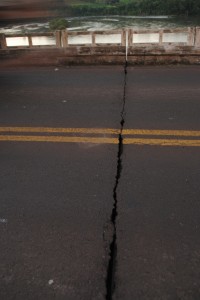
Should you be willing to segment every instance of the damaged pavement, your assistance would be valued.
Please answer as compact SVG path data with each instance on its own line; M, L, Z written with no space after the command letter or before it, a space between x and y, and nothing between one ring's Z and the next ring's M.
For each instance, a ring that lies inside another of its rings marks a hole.
M199 79L200 73L199 66L131 67L126 62L124 67L116 66L98 67L36 68L0 69L0 89L1 93L0 110L1 175L0 192L0 240L2 247L0 258L0 296L1 300L20 299L129 299L168 299L195 300L200 298L199 266L200 260L200 209L199 196L200 162L199 149L200 123L199 119L200 99Z

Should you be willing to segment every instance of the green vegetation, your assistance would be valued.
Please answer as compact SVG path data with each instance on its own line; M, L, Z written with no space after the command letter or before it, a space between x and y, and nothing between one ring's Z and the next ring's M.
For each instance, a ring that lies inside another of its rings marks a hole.
M73 15L83 15L87 16L92 15L111 15L118 14L118 9L116 6L112 5L97 4L93 3L95 4L86 3L86 4L75 5L71 5L71 10Z
M49 28L52 30L62 30L67 28L68 24L67 20L62 18L58 18L51 20L49 23Z
M83 0L79 3L73 4L70 5L71 14L79 16L96 15L143 15L141 16L150 15L200 15L200 0L93 0L83 1Z

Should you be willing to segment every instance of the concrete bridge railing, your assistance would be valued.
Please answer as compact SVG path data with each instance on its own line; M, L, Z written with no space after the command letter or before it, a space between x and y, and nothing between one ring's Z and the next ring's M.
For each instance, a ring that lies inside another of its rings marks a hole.
M65 48L77 46L87 46L91 47L106 46L117 46L132 47L136 48L141 46L146 47L152 47L161 46L165 47L182 46L191 46L195 48L200 48L200 27L188 27L190 28L179 29L147 30L136 30L132 29L107 31L83 32L76 32L65 30L47 33L14 34L15 35L0 34L0 49L4 49L39 48Z
M31 65L35 66L39 65L43 66L51 65L60 66L58 65L103 64L124 64L125 60L129 65L154 64L195 64L200 65L200 27L188 27L190 28L154 30L137 30L131 29L108 31L82 32L75 32L67 30L45 33L16 34L14 35L0 34L0 62L1 66L20 66Z

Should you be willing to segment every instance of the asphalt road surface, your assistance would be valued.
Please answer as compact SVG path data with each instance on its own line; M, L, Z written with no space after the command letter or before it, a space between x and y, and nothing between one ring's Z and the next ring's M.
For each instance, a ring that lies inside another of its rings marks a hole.
M0 69L0 166L1 170L0 191L0 300L39 300L110 299L145 300L200 300L200 120L200 68L191 66L157 67L128 67L125 73L123 66L111 67L34 68Z

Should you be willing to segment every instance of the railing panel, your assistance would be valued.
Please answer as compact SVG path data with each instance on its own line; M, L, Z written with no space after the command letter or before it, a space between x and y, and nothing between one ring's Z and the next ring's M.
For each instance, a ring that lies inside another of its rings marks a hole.
M7 47L18 47L29 46L29 41L27 36L23 36L25 37L6 37L6 41Z
M4 49L12 47L37 47L41 46L63 48L70 46L93 46L120 45L126 47L127 50L129 46L136 47L140 46L145 47L150 47L158 45L164 47L170 44L170 47L176 46L176 44L180 44L200 48L200 27L192 28L173 29L151 30L147 30L143 29L137 30L130 29L111 31L75 32L66 30L46 33L36 33L9 35L0 34L0 48Z
M165 33L164 31L163 36L163 38L162 42L165 43L188 43L188 33L184 32L170 33Z
M105 34L95 34L95 40L96 44L121 44L122 42L122 37L121 33L119 34L107 34L103 33Z
M55 37L39 36L36 36L32 37L32 46L51 46L56 45L56 42Z
M134 33L133 36L133 44L138 44L145 43L143 44L152 43L159 43L159 33L152 33L148 32L150 33Z
M69 35L68 33L68 45L83 45L92 44L92 36L91 34L83 35Z

